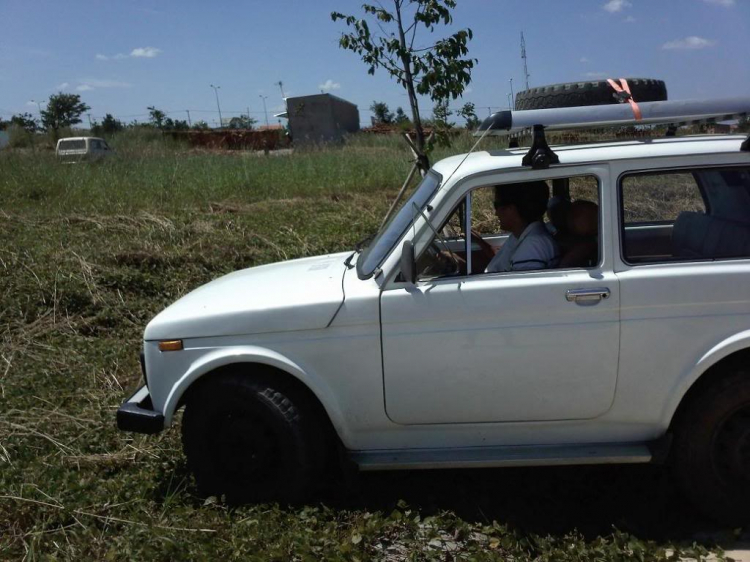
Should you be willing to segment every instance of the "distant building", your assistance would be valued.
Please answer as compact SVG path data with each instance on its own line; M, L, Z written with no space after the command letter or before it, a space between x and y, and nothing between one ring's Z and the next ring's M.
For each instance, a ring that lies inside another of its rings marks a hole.
M275 116L287 118L290 134L294 143L298 145L302 144L335 141L340 141L346 133L351 133L359 131L359 113L356 105L330 94L317 94L313 95L286 98L287 111Z

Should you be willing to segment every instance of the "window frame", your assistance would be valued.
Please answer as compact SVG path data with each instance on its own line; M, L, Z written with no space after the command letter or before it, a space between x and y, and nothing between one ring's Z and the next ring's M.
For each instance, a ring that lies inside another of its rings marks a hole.
M456 279L463 280L485 276L507 275L514 274L534 274L550 272L579 271L591 271L603 268L605 257L603 250L603 232L605 221L603 210L603 181L595 172L583 172L565 176L556 176L548 178L539 178L517 181L495 182L470 188L462 195L446 215L440 226L435 228L440 232L463 202L467 200L466 229L466 235L465 246L468 256L470 252L471 242L471 213L473 206L473 193L480 189L490 189L497 185L505 183L521 183L542 180L548 182L558 179L569 179L585 177L593 178L596 182L598 215L599 220L597 241L598 251L597 262L591 267L563 267L529 270L522 270L503 272L492 272L468 273L464 275L448 275L432 277L426 277L422 279L417 278L416 284ZM419 255L415 256L415 261L419 260L433 242L435 237L431 237L429 241L422 250ZM470 271L470 259L467 259L467 272Z
M675 264L706 263L748 260L750 256L742 257L694 258L674 258L666 260L662 259L654 261L642 262L633 262L628 260L625 253L625 227L623 181L627 176L642 175L664 175L670 173L688 172L692 175L698 187L705 206L707 217L711 212L711 207L702 182L695 177L694 172L701 171L735 169L740 168L750 170L750 164L744 163L733 163L729 164L710 164L686 166L670 166L630 170L624 171L618 175L616 185L616 197L618 224L617 232L619 257L622 263L629 268L636 267L659 266ZM634 223L638 226L661 226L675 223L676 221L654 221Z

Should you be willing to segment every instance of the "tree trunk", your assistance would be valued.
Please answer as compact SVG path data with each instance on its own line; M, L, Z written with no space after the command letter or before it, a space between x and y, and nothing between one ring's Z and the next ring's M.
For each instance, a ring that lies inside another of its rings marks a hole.
M404 69L404 77L412 114L412 118L416 136L415 142L416 152L416 162L421 175L424 177L430 167L429 159L426 154L426 145L424 132L421 121L419 112L418 101L414 87L414 83L411 68L411 62L408 55L408 50L401 15L401 0L394 0L399 35L399 39L403 54L401 58Z

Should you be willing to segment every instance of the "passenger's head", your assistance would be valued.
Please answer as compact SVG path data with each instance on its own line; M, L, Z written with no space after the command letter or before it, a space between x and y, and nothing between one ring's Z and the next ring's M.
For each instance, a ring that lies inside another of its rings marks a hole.
M515 223L522 223L524 227L533 222L542 220L547 207L549 196L549 188L545 181L535 181L519 183L507 184L495 186L495 198L494 203L496 214L501 222L501 226L504 230L515 231L521 226Z
M580 236L596 236L598 233L598 205L590 201L582 200L571 202L568 214L568 229L573 235Z

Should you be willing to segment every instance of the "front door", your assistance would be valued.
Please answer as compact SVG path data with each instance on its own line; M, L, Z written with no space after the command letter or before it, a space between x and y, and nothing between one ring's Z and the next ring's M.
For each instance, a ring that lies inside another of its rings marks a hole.
M601 249L610 237L600 236L599 265L530 271L515 271L435 278L385 289L381 295L382 345L386 412L393 421L403 424L437 424L591 419L608 411L614 399L618 367L620 295L618 281ZM480 189L473 190L472 225L489 233L495 218L480 208L481 201L492 201ZM578 182L583 186L576 198L598 204L595 178L588 183L571 179L571 187Z

